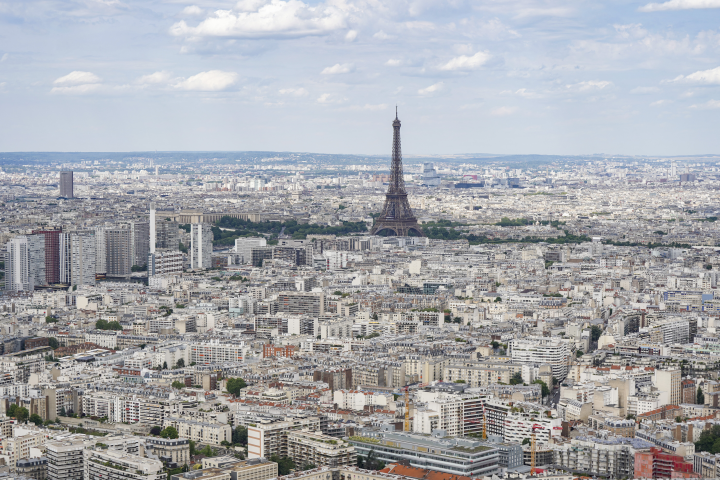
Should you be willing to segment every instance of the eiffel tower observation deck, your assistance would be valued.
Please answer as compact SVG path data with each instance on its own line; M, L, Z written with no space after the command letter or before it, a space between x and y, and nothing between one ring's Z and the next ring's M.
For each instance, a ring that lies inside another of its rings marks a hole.
M401 123L398 117L396 108L396 117L393 122L393 142L391 172L391 176L382 213L376 220L371 231L372 235L379 234L398 236L424 236L422 230L418 224L410 206L408 200L403 177L403 171L400 134Z

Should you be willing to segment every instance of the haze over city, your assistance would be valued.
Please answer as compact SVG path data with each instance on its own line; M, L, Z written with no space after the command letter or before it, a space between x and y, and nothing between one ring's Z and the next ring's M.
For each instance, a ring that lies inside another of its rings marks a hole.
M397 103L405 125L406 153L581 154L599 153L661 155L705 154L718 152L715 130L720 104L720 36L716 19L720 3L714 0L620 1L509 0L505 1L406 1L385 3L362 0L288 1L86 1L4 2L0 3L0 88L0 149L4 151L49 151L260 150L358 154L389 154L385 128Z

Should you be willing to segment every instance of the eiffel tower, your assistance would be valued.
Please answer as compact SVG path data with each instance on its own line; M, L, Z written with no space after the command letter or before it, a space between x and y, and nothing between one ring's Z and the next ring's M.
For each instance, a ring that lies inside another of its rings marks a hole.
M408 202L403 176L400 134L401 123L398 118L396 109L396 117L392 124L393 128L393 146L390 183L386 195L386 200L382 213L376 220L371 232L372 236L382 231L392 232L395 236L409 236L411 232L418 236L424 236Z

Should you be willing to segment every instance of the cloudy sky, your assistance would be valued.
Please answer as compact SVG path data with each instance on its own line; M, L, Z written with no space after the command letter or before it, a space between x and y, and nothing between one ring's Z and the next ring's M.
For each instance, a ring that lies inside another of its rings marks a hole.
M674 0L654 2L632 0L250 0L232 1L130 0L0 0L0 151L257 150L389 154L395 104L403 122L403 151L418 154L482 152L502 153L576 154L603 153L662 155L720 153L720 0Z

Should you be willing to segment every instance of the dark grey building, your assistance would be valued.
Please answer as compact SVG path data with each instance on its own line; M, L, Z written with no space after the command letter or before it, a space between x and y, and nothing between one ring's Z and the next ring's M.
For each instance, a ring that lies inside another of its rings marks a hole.
M74 198L73 172L74 171L61 171L60 174L59 186L60 192L58 196L68 198Z

